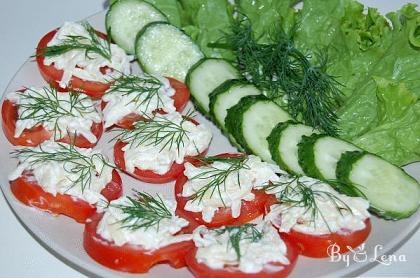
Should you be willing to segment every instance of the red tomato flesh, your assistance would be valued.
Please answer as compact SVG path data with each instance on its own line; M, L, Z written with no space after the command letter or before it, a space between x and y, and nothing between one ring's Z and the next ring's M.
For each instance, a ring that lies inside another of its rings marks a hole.
M96 207L82 200L67 194L58 194L54 195L44 191L40 185L39 185L30 171L26 171L20 177L15 180L10 182L11 190L17 199L26 205L38 208L56 215L62 214L72 218L80 223L85 223L88 218L96 212ZM109 201L119 198L122 194L122 181L120 176L116 170L113 170L112 175L112 179L100 193Z
M97 262L105 266L115 270L134 273L143 273L148 272L150 268L157 264L163 263L167 263L174 268L180 268L186 266L185 260L185 256L193 250L194 244L191 240L168 245L153 251L147 250L138 245L126 244L119 246L103 238L96 232L98 224L103 215L101 214L95 214L91 219L91 221L85 225L83 245L87 253Z
M46 129L41 125L36 126L29 129L25 129L19 137L15 137L16 123L18 119L18 106L9 100L5 99L2 105L2 125L4 133L10 143L16 146L27 146L34 147L49 139L54 135L53 132ZM103 125L101 121L100 123L93 123L91 127L91 131L97 139L97 142L93 143L89 142L83 135L71 136L68 135L56 141L58 142L67 143L71 143L80 148L92 148L96 145L103 133Z
M260 272L256 273L244 273L240 271L237 267L229 266L222 269L214 269L210 267L203 263L199 263L196 259L195 255L196 255L197 248L192 252L189 253L186 258L187 265L189 269L193 274L197 278L278 278L287 277L288 275L293 269L296 263L298 255L296 248L290 241L283 239L287 247L287 253L286 255L289 260L290 264L288 265L284 265L277 263L271 263L270 266L284 266L281 270L276 271L272 271L264 270Z
M91 81L84 80L74 76L73 75L68 85L65 89L59 86L59 82L62 78L63 74L63 70L55 68L54 64L48 66L44 64L44 56L42 56L42 49L47 47L47 45L52 39L59 29L55 29L42 37L38 44L36 51L36 61L40 72L43 78L53 87L60 91L66 91L73 90L81 92L95 99L101 98L105 91L109 89L110 84L101 82ZM106 39L108 37L106 35L96 30L96 32L100 38Z
M231 208L226 208L222 207L217 210L210 223L204 221L201 212L192 212L184 209L185 206L190 197L182 197L183 185L187 182L188 178L183 174L178 177L175 186L175 196L177 203L177 214L190 221L194 221L202 225L204 225L210 228L220 227L226 225L238 225L250 222L252 220L264 214L267 202L272 203L275 198L273 195L267 194L262 190L251 190L255 195L254 200L250 201L242 200L240 215L238 218L233 218L231 212ZM240 156L243 154L221 154L220 157Z
M323 235L315 235L307 234L292 230L288 233L280 233L283 238L286 238L295 243L298 248L300 254L304 256L316 258L324 258L330 256L328 249L334 244L339 247L339 253L345 253L349 251L348 247L355 248L365 242L369 235L371 230L371 223L370 219L365 219L365 228L361 230L348 232L340 232Z

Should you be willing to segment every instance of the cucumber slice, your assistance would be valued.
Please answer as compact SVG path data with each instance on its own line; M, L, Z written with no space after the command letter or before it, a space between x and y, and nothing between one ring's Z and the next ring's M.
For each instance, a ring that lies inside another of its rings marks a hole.
M298 146L298 151L299 163L306 175L323 180L337 180L336 171L337 163L343 153L350 151L361 151L361 149L346 141L323 134L315 134L308 137L304 135Z
M288 122L279 123L272 131L268 138L267 138L271 155L274 161L281 167L292 174L303 175L304 172L299 163L298 154L298 144L301 140L303 136L309 136L313 134L318 132L311 127L292 121L286 121Z
M137 35L135 48L138 61L144 71L151 74L156 74L167 77L171 77L183 82L190 68L202 58L203 54L197 45L193 42L189 36L176 27L166 22L154 22L145 26Z
M210 99L210 115L215 119L216 123L220 126L223 131L226 131L225 124L225 119L227 115L227 110L238 103L240 99L246 96L253 95L260 95L262 92L253 85L240 80L234 79L236 80L228 80L223 83L212 92L209 97Z
M347 152L342 155L337 165L337 173L338 179L344 183L354 186L357 190L354 190L355 195L364 196L370 203L372 210L384 218L395 220L408 217L418 209L420 201L420 186L416 180L410 176L400 168L375 155L365 152L356 151L354 152Z
M129 54L135 54L135 42L137 34L143 27L152 22L163 21L168 21L165 15L152 5L142 0L119 0L112 4L107 13L105 22L108 34L115 42Z
M227 61L223 59L211 58L204 58L192 67L188 73L186 80L186 83L189 89L197 107L202 113L207 114L209 111L209 94L217 87L227 80L240 78L239 72Z
M233 136L236 140L247 152L256 154L265 161L269 162L273 162L271 156L268 145L267 138L275 126L280 122L284 122L290 119L290 115L279 106L264 96L263 95L245 96L234 106L229 109L225 121L226 128Z

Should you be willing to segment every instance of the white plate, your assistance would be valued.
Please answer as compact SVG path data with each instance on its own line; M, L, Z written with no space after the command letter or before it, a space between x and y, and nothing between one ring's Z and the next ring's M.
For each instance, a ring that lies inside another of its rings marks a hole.
M74 268L91 276L112 277L129 277L138 276L110 270L98 264L87 255L82 246L82 240L83 226L66 217L55 217L48 214L23 205L16 200L10 190L8 183L7 176L16 167L16 160L9 158L12 147L5 138L3 132L0 132L0 155L4 160L0 169L0 184L6 198L12 209L30 233L47 249ZM327 259L312 259L299 257L295 270L291 273L291 277L309 277L330 276L334 277L352 275L365 271L374 264L374 257L394 251L415 232L420 223L420 211L408 219L395 222L382 220L375 217L372 218L372 231L363 251L368 259L360 262L350 259L348 267L344 261L336 262L331 262ZM33 60L29 60L17 71L5 92L15 91L23 86L41 86L45 85ZM161 185L144 184L123 174L124 191L129 194L132 188L154 192L159 192L168 197L173 198L173 184ZM197 118L199 122L204 123L211 127L214 135L209 154L233 151L234 149L227 140L214 125L199 114ZM142 276L155 277L193 277L186 268L177 270L163 264L155 267L147 274ZM98 30L104 30L104 18L105 12L101 12L87 19ZM106 143L111 136L107 133L101 140L99 146L110 156L112 146ZM419 180L420 164L413 164L406 167L407 171ZM133 70L138 71L137 65L133 63ZM395 9L400 5L391 7ZM378 246L383 247L375 250Z

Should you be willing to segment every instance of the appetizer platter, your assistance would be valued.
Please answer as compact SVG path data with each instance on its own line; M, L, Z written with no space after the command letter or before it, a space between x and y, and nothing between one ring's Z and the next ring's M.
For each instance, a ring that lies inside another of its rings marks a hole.
M330 1L324 11L316 1L305 1L297 8L294 1L216 1L212 2L115 0L107 10L80 22L64 22L34 43L35 53L16 74L3 95L1 153L7 162L0 170L2 189L11 207L29 230L54 253L91 275L103 276L198 277L266 277L339 276L360 273L376 260L331 262L331 251L342 254L358 248L370 258L390 252L417 229L420 223L420 190L416 146L419 134L417 97L414 92L420 80L415 73L419 47L420 14L411 3L385 16L352 0ZM326 22L324 28L313 24L320 18ZM259 20L263 12L270 20ZM327 10L338 12L333 17Z

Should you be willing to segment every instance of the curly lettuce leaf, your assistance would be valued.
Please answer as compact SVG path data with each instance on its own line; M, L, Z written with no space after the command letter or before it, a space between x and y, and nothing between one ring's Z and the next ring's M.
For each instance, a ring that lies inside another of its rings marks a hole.
M410 91L404 84L391 81L378 77L373 77L374 81L377 87L376 93L377 103L377 107L376 111L377 117L377 123L371 126L367 132L353 140L353 143L366 150L379 155L388 160L398 165L403 165L420 159L420 103L417 96Z

